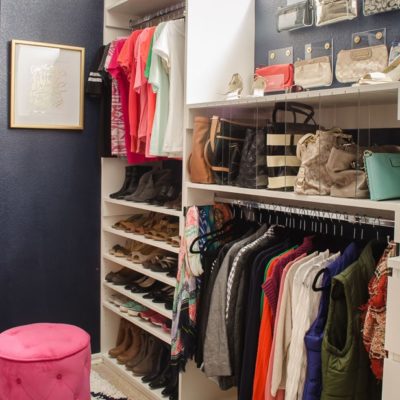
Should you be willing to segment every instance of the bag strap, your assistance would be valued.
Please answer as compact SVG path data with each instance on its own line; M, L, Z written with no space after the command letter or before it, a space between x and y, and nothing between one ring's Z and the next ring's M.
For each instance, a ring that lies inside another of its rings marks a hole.
M211 149L213 153L215 150L215 139L218 132L218 128L220 124L220 120L218 116L213 116L211 120L210 134L210 138L207 143L211 141Z
M301 145L307 140L311 137L312 137L316 136L312 133L309 133L305 135L298 141L296 151L296 155L299 160L301 160Z
M279 111L290 112L293 114L294 123L297 123L297 119L296 114L302 114L305 118L302 124L307 124L311 121L316 125L317 125L314 119L315 112L313 107L306 104L295 102L276 102L273 113L273 123L277 123L277 115Z

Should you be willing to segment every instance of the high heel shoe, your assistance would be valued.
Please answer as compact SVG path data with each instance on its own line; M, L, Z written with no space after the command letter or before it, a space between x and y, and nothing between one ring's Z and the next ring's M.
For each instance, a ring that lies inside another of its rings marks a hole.
M243 88L243 81L241 76L237 73L234 73L228 85L228 91L224 94L226 95L226 99L235 99L240 98Z
M368 85L386 83L395 82L400 81L400 56L396 57L392 63L381 72L374 72L367 74L360 79L358 83L353 86L364 85Z

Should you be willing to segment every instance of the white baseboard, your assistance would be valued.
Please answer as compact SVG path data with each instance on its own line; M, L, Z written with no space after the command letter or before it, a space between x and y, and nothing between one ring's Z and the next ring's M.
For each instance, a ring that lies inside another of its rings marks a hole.
M97 365L102 363L103 362L102 355L101 353L94 353L96 354L92 354L91 359L91 364L93 365Z

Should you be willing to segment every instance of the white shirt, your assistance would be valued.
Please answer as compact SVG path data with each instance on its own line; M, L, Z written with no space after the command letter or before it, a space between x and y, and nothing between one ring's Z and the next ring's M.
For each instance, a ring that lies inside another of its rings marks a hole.
M167 125L165 130L164 141L162 150L170 156L181 156L183 151L184 109L184 65L185 43L185 24L184 19L167 22L165 26L153 47L153 52L161 57L168 69L169 77L169 105Z
M275 331L274 356L272 368L271 391L272 396L276 396L278 389L284 389L286 386L286 371L287 355L291 340L292 332L292 324L293 320L292 315L292 293L294 277L297 270L304 264L317 257L318 253L316 251L310 255L301 259L292 265L287 273L284 283L279 313L277 316L276 330Z
M315 292L312 288L312 284L317 273L338 257L341 253L337 253L329 257L329 252L328 250L320 254L320 260L311 264L302 266L296 273L294 280L294 284L299 291L297 299L292 298L292 305L294 310L293 331L292 339L289 350L289 354L287 368L287 382L285 396L285 400L301 400L303 396L305 377L307 362L307 357L304 339L306 333L317 316L319 304L321 296L321 292ZM318 283L321 283L322 277L320 275Z

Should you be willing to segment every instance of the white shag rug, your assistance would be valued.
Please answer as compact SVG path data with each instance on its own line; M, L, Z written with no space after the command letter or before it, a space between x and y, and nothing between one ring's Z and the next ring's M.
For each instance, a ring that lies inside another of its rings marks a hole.
M128 400L128 398L111 384L106 380L101 377L97 372L91 370L91 377L90 381L91 387L91 400Z

